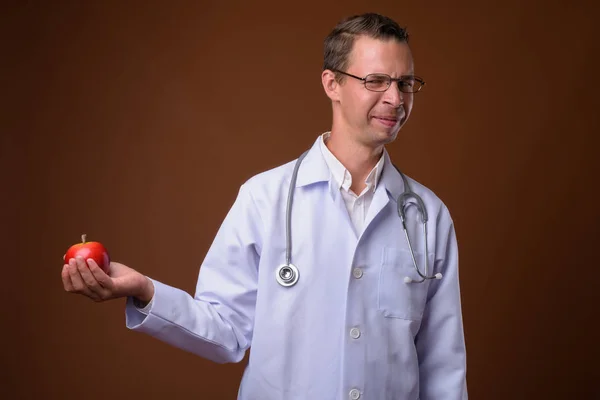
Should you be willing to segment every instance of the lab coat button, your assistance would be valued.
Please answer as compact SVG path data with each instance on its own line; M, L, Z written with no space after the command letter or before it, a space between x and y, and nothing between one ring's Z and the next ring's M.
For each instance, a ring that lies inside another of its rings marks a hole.
M350 330L350 336L354 339L358 339L360 337L361 333L359 329L355 327Z
M362 269L357 267L358 268L354 268L353 273L354 278L359 279L362 277L363 273Z
M359 390L355 389L351 389L353 390L350 390L349 395L350 399L354 400L358 400L360 398L360 394Z

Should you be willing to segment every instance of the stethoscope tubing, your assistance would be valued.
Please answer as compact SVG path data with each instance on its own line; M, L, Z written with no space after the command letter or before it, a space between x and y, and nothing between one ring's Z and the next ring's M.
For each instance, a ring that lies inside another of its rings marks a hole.
M405 283L421 283L427 280L434 279L441 279L443 274L437 273L433 276L428 275L429 268L428 257L427 224L428 216L424 201L415 193L410 188L408 181L399 168L393 165L401 176L404 184L404 191L397 199L398 214L401 220L406 240L410 251L413 264L415 270L421 279L417 280L407 277L403 278ZM297 177L299 168L303 160L309 152L309 149L300 156L296 162L293 170L289 188L286 209L286 247L285 264L282 264L276 271L276 279L280 285L287 287L295 285L299 279L299 273L298 269L292 262L292 256L291 213ZM424 274L419 268L409 236L406 225L406 217L405 210L407 198L412 198L417 202L416 205L422 217L423 233L425 246L424 253Z

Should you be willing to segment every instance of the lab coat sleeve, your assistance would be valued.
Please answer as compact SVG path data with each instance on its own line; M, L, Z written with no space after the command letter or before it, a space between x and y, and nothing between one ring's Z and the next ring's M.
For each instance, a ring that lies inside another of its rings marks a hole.
M419 358L420 386L420 400L468 400L466 380L466 352L463 328L459 282L457 241L453 222L447 209L444 205L438 221L436 254L437 272L441 272L443 276L441 280L432 281L426 307L420 328L415 341Z
M131 298L126 302L126 326L130 329L148 334L169 344L218 363L235 362L241 361L251 342L257 284L257 272L262 230L262 223L247 186L242 185L237 198L221 225L200 269L194 297L184 291L152 279L155 289L152 305L146 315L136 308Z

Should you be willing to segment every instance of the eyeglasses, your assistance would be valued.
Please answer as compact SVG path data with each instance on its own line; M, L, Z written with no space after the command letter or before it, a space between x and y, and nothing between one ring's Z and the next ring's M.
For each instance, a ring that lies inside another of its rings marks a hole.
M420 91L425 84L425 81L421 78L417 76L405 76L398 78L391 78L389 75L380 73L370 74L363 78L338 70L332 70L335 72L363 81L365 88L371 91L380 92L386 91L390 86L392 82L397 82L399 90L405 93L415 93Z

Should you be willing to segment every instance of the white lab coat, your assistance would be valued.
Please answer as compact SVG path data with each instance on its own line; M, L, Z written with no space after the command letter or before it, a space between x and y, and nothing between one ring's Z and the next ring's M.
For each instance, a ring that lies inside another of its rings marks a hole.
M219 230L201 266L194 299L183 291L154 280L155 295L149 315L141 314L128 299L126 311L128 327L219 363L240 361L250 345L253 349L240 386L238 399L277 400L335 399L466 400L466 359L459 290L457 246L453 222L446 206L432 191L408 177L412 190L422 197L429 213L428 234L429 273L442 272L442 280L405 284L405 275L417 279L397 210L396 200L403 191L403 183L385 151L384 169L365 222L363 234L357 237L339 191L335 186L318 146L319 137L301 165L296 183L292 215L292 262L299 268L300 278L294 287L282 287L276 282L275 271L285 260L285 222L287 197L294 161L257 175L242 185L237 198ZM408 227L417 262L423 268L424 240L416 206L407 207Z

